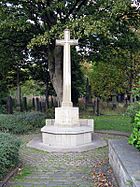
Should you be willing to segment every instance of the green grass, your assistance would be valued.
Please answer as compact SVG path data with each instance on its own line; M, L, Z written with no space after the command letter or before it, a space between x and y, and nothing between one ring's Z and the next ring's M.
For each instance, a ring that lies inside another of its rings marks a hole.
M18 173L14 178L14 180L19 181L20 180L21 181L25 179L23 178L32 174L31 167L29 166L25 166L22 168L21 169Z
M120 115L115 115L117 116L95 116L93 117L95 126L95 130L112 130L117 131L128 132L132 132L132 128L131 119L128 117Z

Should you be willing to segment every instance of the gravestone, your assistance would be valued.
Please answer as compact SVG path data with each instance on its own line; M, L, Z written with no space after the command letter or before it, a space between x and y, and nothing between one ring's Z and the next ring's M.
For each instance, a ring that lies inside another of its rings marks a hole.
M89 82L89 78L87 78L86 85L86 91L85 102L86 108L88 104L92 102L91 97L91 86Z
M35 109L35 98L33 96L32 101L32 105L34 111Z
M92 103L93 113L94 116L96 113L96 98L94 96L92 99Z
M27 98L25 97L23 97L23 110L26 111L28 110L27 105Z
M39 101L39 111L42 112L42 103L43 102Z
M100 114L100 109L99 106L100 108L99 102L100 104L100 100L99 97L96 97L95 106L95 112L98 117Z
M42 112L44 112L45 114L46 110L47 109L48 109L47 103L43 101L42 104Z
M37 96L36 101L36 111L40 111L40 107L39 98Z
M116 107L117 103L117 97L115 93L113 93L112 96L112 109L113 111Z
M9 114L13 114L13 100L11 96L10 95L7 99L7 113Z

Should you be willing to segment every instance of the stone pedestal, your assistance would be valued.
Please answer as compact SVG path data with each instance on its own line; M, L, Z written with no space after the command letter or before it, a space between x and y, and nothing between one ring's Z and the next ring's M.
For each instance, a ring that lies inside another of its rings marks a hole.
M52 152L56 151L60 152L67 151L84 151L92 148L93 147L97 147L93 144L92 139L92 134L94 130L93 120L80 120L79 117L79 108L75 107L72 107L73 105L71 101L71 61L70 46L73 45L78 45L78 40L71 40L70 37L70 32L67 28L64 32L64 39L62 40L56 40L56 45L59 45L64 47L63 59L63 90L62 107L58 108L55 108L55 119L53 120L47 120L46 126L45 126L41 129L42 135L42 142L40 143L34 142L34 141L28 144L28 145L33 147L38 146L38 148Z
M67 148L74 148L88 145L92 143L93 122L93 120L79 120L79 126L71 127L65 127L53 125L53 121L51 120L47 120L47 122L51 125L47 125L45 126L41 129L42 135L42 140L45 145L53 149L56 148L64 149ZM52 126L51 124L52 122Z
M88 146L92 144L92 134L94 130L94 126L93 121L92 119L79 119L79 108L77 107L67 107L61 106L63 107L55 108L55 119L50 119L46 120L46 126L45 126L41 129L42 135L42 141L44 145L50 149L54 150L55 148L56 150L69 149L67 150L83 147L81 148Z
M79 108L77 107L58 107L60 108L55 108L55 120L54 125L56 126L63 127L67 127L80 126L79 119Z

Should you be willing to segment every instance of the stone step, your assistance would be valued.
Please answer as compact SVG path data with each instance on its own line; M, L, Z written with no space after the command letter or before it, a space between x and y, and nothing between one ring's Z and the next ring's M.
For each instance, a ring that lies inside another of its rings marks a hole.
M68 173L52 173L48 174L48 172L46 176L46 174L42 174L38 173L39 174L35 173L33 173L25 177L25 179L48 179L52 178L59 179L64 179L69 178L73 179L82 178L83 177L83 173L74 173L76 174ZM85 177L85 174L84 175Z
M37 186L31 183L21 182L20 183L16 182L15 182L10 182L5 186L8 187L30 187Z
M62 180L63 181L67 179L69 177L65 176L64 177L62 176L55 176L51 175L53 176L39 176L41 177L35 176L27 176L23 179L25 180L29 180L27 181L31 180L29 181L33 180L36 181L34 180L39 181L37 180L42 181L50 181L54 179L57 180ZM72 177L70 178L74 180L74 178Z
M49 181L47 182L32 182L34 183L26 182L10 182L5 186L8 187L50 187L50 186L55 187L66 186L64 187L73 186L79 186L75 184L71 181L72 182L63 181L65 182L59 181Z
M27 176L25 177L24 178L24 182L28 182L26 183L30 182L28 183L39 182L46 183L47 180L47 182L51 182L53 181L65 183L67 181L78 182L83 180L83 179L81 176L80 178L72 177L64 176L66 177L56 176L46 176L48 177L44 176L46 177L42 176L44 177L40 176L41 177L33 176ZM19 182L17 179L16 182Z

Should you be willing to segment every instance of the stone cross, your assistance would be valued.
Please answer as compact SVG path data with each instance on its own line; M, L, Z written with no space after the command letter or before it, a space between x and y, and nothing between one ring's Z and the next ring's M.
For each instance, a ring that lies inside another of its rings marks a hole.
M70 33L69 29L65 29L64 32L64 40L56 40L56 45L59 45L64 46L63 61L63 94L62 107L72 107L71 96L71 59L70 46L73 45L78 45L78 40L74 40L70 39Z

